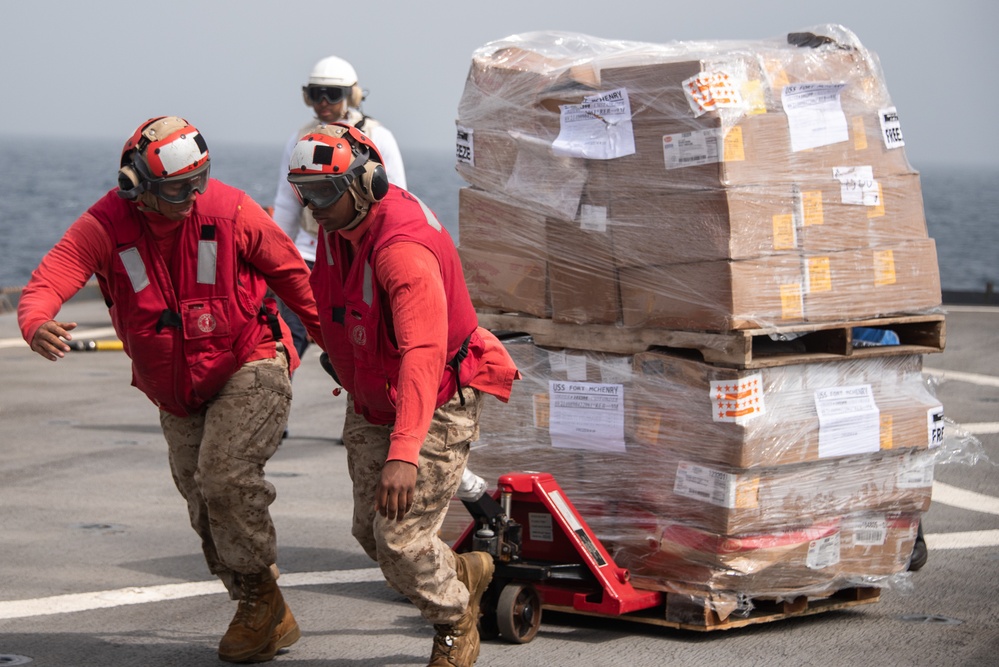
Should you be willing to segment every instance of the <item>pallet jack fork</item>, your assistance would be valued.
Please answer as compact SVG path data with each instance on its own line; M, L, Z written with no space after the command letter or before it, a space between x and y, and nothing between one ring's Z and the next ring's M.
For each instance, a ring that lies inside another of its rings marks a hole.
M480 632L486 638L498 635L514 643L527 643L536 635L540 626L542 606L567 608L582 613L609 616L618 616L664 604L664 594L632 588L629 570L617 566L608 552L592 532L551 474L532 472L507 473L499 478L497 490L474 501L463 501L474 520L454 544L455 551L485 551L493 555L496 571L482 603L483 615Z

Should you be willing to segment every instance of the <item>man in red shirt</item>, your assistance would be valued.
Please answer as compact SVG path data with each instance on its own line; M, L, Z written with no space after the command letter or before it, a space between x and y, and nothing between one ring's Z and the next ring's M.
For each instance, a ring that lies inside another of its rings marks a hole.
M477 439L482 392L506 401L519 374L509 354L495 336L478 326L454 243L428 207L410 193L389 183L377 149L368 137L352 126L332 124L319 127L301 139L292 152L288 178L302 205L307 205L321 229L311 283L317 302L323 338L336 379L350 393L343 432L354 495L353 535L379 567L392 587L409 598L436 630L430 665L460 667L474 664L479 652L478 615L481 597L493 575L493 558L485 552L455 553L437 537L450 501L459 486L472 441Z
M186 500L191 524L200 537L209 570L220 577L240 606L218 648L220 659L231 662L264 662L299 639L299 628L276 583L276 535L269 511L276 490L264 477L264 466L277 449L289 414L291 397L290 373L299 363L287 326L279 317L272 299L264 298L268 287L298 314L317 341L320 336L315 304L308 283L309 272L291 240L248 195L209 177L210 160L206 143L196 128L178 117L162 117L143 122L124 146L117 185L76 220L34 271L18 305L18 324L31 349L52 362L63 358L77 323L56 320L61 306L95 274L109 308L113 324L133 367L132 383L157 404L175 485Z

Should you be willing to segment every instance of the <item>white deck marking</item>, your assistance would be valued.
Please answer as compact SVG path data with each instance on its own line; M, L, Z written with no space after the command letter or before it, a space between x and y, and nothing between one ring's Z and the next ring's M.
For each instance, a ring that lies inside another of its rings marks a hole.
M22 600L0 601L0 619L24 618L43 615L70 613L137 604L174 600L212 594L226 594L226 590L220 581L214 580L100 591ZM292 573L281 573L280 582L282 587L370 582L383 581L383 576L379 568L320 572Z
M933 482L932 503L939 503L962 509L992 514L999 515L999 498L994 497L962 489L937 481Z

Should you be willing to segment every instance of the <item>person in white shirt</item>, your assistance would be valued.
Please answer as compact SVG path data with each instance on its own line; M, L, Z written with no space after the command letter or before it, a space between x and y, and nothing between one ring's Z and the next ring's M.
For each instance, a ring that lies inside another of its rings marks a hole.
M407 188L403 159L396 140L391 131L378 121L365 115L360 108L366 94L359 85L356 71L350 63L336 56L330 56L319 61L315 64L303 89L303 99L316 115L290 137L283 153L279 171L279 180L274 200L273 219L294 241L306 264L311 268L315 261L318 227L309 209L301 206L287 180L289 164L292 152L299 139L318 125L340 122L355 126L372 140L380 152L389 182L403 189ZM280 312L290 327L295 347L301 359L310 342L306 330L297 317L279 301Z

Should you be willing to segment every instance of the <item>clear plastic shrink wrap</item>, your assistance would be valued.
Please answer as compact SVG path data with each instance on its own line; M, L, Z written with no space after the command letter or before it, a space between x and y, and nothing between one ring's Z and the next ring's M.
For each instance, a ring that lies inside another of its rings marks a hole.
M941 304L935 245L927 235L919 177L906 158L900 124L876 57L842 26L826 25L804 30L814 38L782 37L755 41L644 43L605 40L573 33L541 32L518 35L484 45L474 52L457 117L457 170L468 183L459 201L459 240L467 278L477 307L579 324L610 324L624 327L721 331L932 312Z
M523 376L508 404L492 404L482 412L481 440L473 450L469 466L493 486L498 476L518 469L551 472L619 565L629 568L638 587L688 592L694 590L754 597L819 595L853 585L889 585L888 578L905 570L920 513L929 508L934 460L941 438L943 410L924 383L918 354L744 370L726 369L659 352L624 355L538 347L527 336L504 341ZM468 516L458 507L453 516Z

